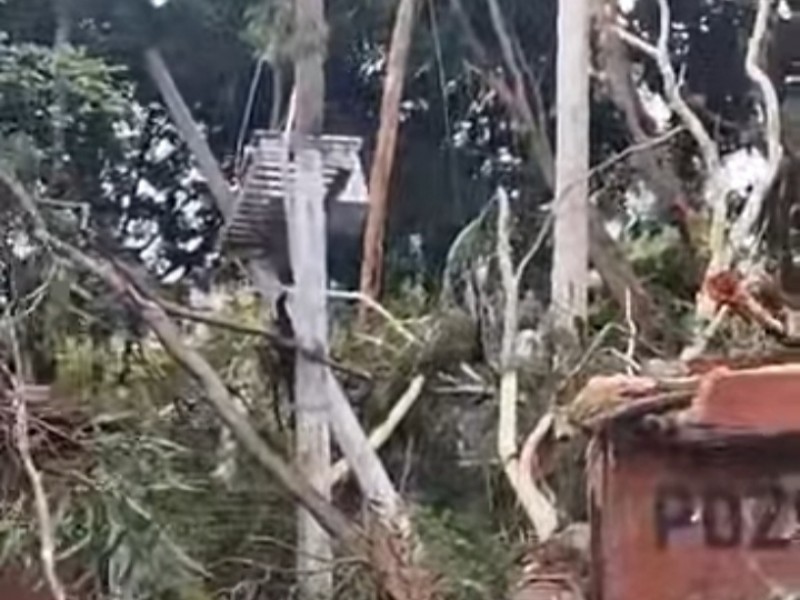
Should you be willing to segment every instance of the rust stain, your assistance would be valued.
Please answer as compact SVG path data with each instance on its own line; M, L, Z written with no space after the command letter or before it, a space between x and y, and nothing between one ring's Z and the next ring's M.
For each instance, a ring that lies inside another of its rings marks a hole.
M52 598L45 588L38 589L31 578L15 571L16 572L6 572L0 573L0 599L5 600L52 600Z
M800 592L800 462L796 459L800 454L800 366L784 365L737 371L722 367L706 374L688 408L673 411L677 430L668 437L637 426L646 419L609 423L595 434L588 460L588 481L592 527L592 596L597 600L765 600L778 589ZM685 440L700 440L711 443L697 444Z
M714 427L745 428L766 433L786 431L800 433L800 369L795 365L782 365L735 371L720 369L714 370L705 376L690 409L687 413L688 420Z

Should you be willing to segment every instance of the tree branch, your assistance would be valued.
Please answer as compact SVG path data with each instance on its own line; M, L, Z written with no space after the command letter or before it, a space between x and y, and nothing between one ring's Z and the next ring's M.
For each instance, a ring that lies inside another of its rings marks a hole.
M327 294L330 298L361 302L366 306L380 315L400 334L409 342L418 345L422 342L379 302L370 296L360 291L334 290L328 290Z
M623 27L616 24L613 28L614 33L623 41L630 46L654 60L658 61L658 50L655 46L632 33Z
M170 113L182 139L197 160L198 167L208 184L214 203L227 222L235 209L235 198L207 141L201 133L166 64L157 48L150 48L145 51L145 60L148 71ZM248 272L265 301L272 303L277 299L281 289L281 284L273 265L267 260L253 260L248 263ZM294 109L291 102L290 115Z
M671 26L671 17L670 8L667 0L658 0L660 11L658 42L655 47L621 28L616 28L616 32L622 40L651 57L657 64L664 86L664 92L669 104L687 128L697 143L706 168L710 177L717 175L721 168L721 162L718 147L705 128L702 122L682 97L677 75L672 65L669 49L669 38Z
M411 382L405 391L392 408L384 421L369 434L369 441L372 448L376 451L380 450L383 446L387 442L414 405L419 397L425 384L425 377L419 374ZM340 459L333 466L331 470L331 484L335 485L343 479L349 470L349 466L344 459Z
M524 472L520 462L517 440L518 371L515 358L515 348L518 331L518 278L514 271L511 244L511 213L507 194L501 186L496 193L499 211L497 225L497 255L504 297L504 308L501 353L501 372L497 450L507 479L535 530L539 541L547 541L557 527L557 514L553 506L536 485L531 473Z
M647 143L655 132L655 124L644 108L643 103L632 78L632 67L627 47L617 34L618 8L615 2L608 1L604 4L599 23L598 48L599 61L604 74L608 97L622 113L634 144L638 145ZM665 152L654 147L632 156L631 162L634 167L643 177L646 184L654 193L662 206L669 209L683 198L683 186Z
M510 113L523 127L533 150L531 159L548 188L553 191L555 183L555 172L552 148L543 128L544 124L537 119L523 95L524 103L504 79L491 71L489 55L471 24L460 0L450 0L451 8L458 21L466 43L482 69L475 69L497 95ZM595 266L618 304L624 306L626 289L634 290L636 300L634 316L640 329L647 332L651 313L650 308L655 306L618 245L605 230L602 217L596 207L589 205L590 219L596 224L590 227L590 254ZM533 243L531 255L535 254L539 239ZM557 197L552 202L559 202Z
M372 380L371 375L364 370L342 364L307 348L303 347L293 338L284 337L276 332L262 328L245 325L233 320L197 311L177 303L171 302L160 297L150 287L143 287L142 279L132 277L132 271L118 261L114 260L115 265L133 284L164 309L166 313L174 317L205 324L245 335L261 337L280 349L297 351L309 360L320 363L340 372L365 380Z
M15 445L33 493L38 529L40 548L40 558L49 590L55 600L66 600L66 593L63 585L58 576L56 568L56 543L54 537L54 528L41 474L37 468L31 452L29 432L29 423L25 388L25 384L12 374L3 365L3 371L12 388L12 406L15 417L13 431ZM22 360L14 324L8 323L8 332L16 365L22 365Z
M753 84L759 89L764 106L767 154L767 170L765 176L755 184L741 214L731 228L730 242L734 252L744 249L748 235L752 232L761 213L766 196L777 175L783 155L781 140L781 127L779 98L770 78L759 64L762 57L765 38L772 4L770 0L759 0L757 13L752 32L748 42L745 64L746 71Z
M229 218L234 208L234 198L230 188L226 181L219 164L197 126L188 107L185 103L158 49L149 47L144 54L146 66L149 73L166 104L185 142L197 160L199 168L203 174L216 201L217 206L226 219Z

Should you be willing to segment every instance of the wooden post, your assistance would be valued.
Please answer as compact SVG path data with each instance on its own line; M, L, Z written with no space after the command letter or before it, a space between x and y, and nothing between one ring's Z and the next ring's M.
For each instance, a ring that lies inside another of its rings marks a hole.
M552 279L552 309L558 323L574 329L576 319L586 320L588 306L589 225L588 210L589 116L589 33L590 12L588 0L559 0L558 20L557 87L557 121L555 173L556 177L553 210L555 216Z

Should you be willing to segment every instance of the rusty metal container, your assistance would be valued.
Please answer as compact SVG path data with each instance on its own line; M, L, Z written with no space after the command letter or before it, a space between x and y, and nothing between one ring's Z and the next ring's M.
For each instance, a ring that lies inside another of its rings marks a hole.
M592 531L592 594L595 600L765 600L800 595L800 366L772 366L738 371L719 369L707 374L687 408L667 414L651 414L609 421L596 434L588 458L590 515Z

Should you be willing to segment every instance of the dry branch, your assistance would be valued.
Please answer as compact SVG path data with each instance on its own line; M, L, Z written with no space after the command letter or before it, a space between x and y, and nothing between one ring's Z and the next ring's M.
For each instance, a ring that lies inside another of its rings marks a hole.
M709 269L715 269L725 264L725 237L727 221L726 188L722 179L722 166L719 149L701 121L682 96L677 75L673 67L669 50L669 42L671 27L671 12L667 0L659 0L659 29L657 42L655 46L641 39L620 27L616 27L616 32L623 41L646 54L656 62L663 82L665 96L670 107L679 117L697 144L706 170L706 199L712 210L710 237L711 262Z
M730 239L732 248L734 252L743 250L746 245L747 236L752 233L762 210L767 194L777 175L783 154L781 139L781 127L779 98L771 80L759 63L763 56L764 44L772 2L768 0L759 0L755 22L748 44L745 65L747 75L760 92L764 107L766 144L767 148L767 170L765 176L755 184L742 212L731 228Z
M419 397L425 384L425 377L418 374L411 382L405 391L392 408L385 420L370 433L369 440L372 448L377 452L387 442L414 405ZM345 460L338 460L331 469L332 486L341 481L347 474L349 467Z
M330 298L361 302L367 307L374 311L382 317L401 335L409 342L419 345L421 341L380 303L372 297L360 291L332 290L328 290L327 294Z
M598 40L599 58L609 98L623 114L627 128L635 145L647 144L656 130L652 117L646 111L633 79L631 63L628 48L615 32L619 11L615 2L606 2L601 13ZM663 149L653 147L636 153L631 158L631 162L663 207L670 208L683 199L683 188L682 183ZM685 130L680 126L679 131Z
M497 224L497 255L504 297L504 304L501 361L501 372L497 450L506 476L518 499L535 530L539 541L546 541L557 528L557 514L554 507L537 486L530 472L524 472L520 463L517 436L518 369L516 363L515 349L518 330L518 278L513 265L511 242L511 217L508 197L504 189L499 187L497 194L499 212Z
M12 388L12 406L15 417L13 431L14 442L33 493L40 547L40 557L47 585L54 600L66 600L66 593L63 585L58 576L56 568L56 545L52 520L47 497L41 474L37 468L31 452L28 411L25 388L25 384L4 368L4 374ZM22 360L14 324L8 327L15 363L21 366Z
M659 32L656 47L622 29L617 30L623 40L637 48L643 51L656 61L664 86L665 95L669 104L682 121L697 143L706 168L710 177L718 173L721 167L719 149L701 121L682 96L677 75L673 67L669 51L669 39L671 28L671 12L667 0L658 0L659 6Z

